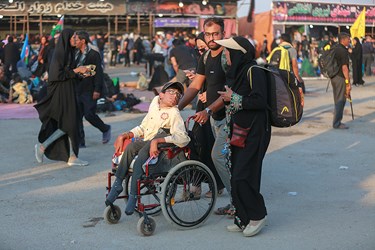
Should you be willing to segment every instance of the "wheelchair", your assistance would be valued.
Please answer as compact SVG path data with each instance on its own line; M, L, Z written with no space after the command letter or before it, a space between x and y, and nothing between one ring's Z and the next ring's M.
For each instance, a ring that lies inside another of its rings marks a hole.
M177 147L172 144L166 144L159 148L161 152L156 163L150 157L144 165L144 174L141 179L137 181L137 199L136 212L140 217L137 224L137 230L141 235L148 236L152 235L156 228L156 222L152 216L156 216L162 212L167 222L176 228L184 230L197 228L205 222L214 209L217 197L217 188L215 179L209 168L201 162L194 160L190 160L190 149L187 147L181 148ZM106 206L104 213L104 220L111 224L117 224L121 217L121 208L116 205ZM124 194L116 198L127 200L129 196L130 186L132 176L130 170L124 181ZM113 173L108 171L107 182L107 196L110 191L111 187ZM203 195L210 189L213 193L212 197L208 198ZM134 165L135 158L132 163Z

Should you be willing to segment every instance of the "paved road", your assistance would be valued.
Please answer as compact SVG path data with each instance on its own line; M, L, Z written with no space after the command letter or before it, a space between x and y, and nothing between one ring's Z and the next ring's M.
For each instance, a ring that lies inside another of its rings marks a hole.
M350 126L350 130L333 130L331 126L333 103L331 88L326 94L326 80L306 80L307 89L305 113L301 123L291 128L273 129L271 144L264 162L262 189L268 210L268 224L260 234L252 238L245 238L239 233L227 233L224 227L233 222L225 217L212 215L203 227L188 231L176 230L168 224L162 215L156 217L157 229L152 237L139 236L136 230L137 216L123 217L117 225L109 225L103 221L106 178L106 173L109 169L113 146L101 144L101 133L85 122L87 148L80 150L80 157L91 162L88 167L68 167L65 163L46 160L44 164L38 164L34 158L33 147L36 142L40 123L38 119L24 120L0 120L1 141L0 148L0 249L173 249L283 249L287 250L314 249L357 249L370 250L375 249L375 123L375 78L367 78L365 87L355 87L352 92L355 120L351 120L349 105L346 106L344 121ZM112 125L114 136L137 125L144 115L118 112L116 116L102 118ZM118 68L109 70L112 75L117 74L124 80L132 79L129 73ZM218 198L217 206L227 205L229 197L225 194ZM184 118L193 112L188 110L183 112ZM118 202L123 208L123 202Z

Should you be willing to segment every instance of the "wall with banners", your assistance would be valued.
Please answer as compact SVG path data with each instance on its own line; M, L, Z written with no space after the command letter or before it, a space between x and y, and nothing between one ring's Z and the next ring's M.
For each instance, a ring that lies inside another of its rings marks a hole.
M15 1L12 3L7 2L0 3L0 14L4 16L15 15L55 15L59 14L80 15L124 15L126 10L125 5L123 0L99 1L92 0L71 1L46 1L40 0L38 1Z
M318 23L352 24L356 19L365 6L366 8L366 23L372 26L375 21L375 6L358 5L334 3L317 3L282 1L273 1L273 20L276 22L285 22Z

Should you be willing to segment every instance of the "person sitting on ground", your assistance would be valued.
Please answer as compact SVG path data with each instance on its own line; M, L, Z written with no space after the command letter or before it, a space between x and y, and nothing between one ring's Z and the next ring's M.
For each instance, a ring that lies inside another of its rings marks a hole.
M186 146L191 141L185 129L184 122L178 109L177 104L184 91L183 85L179 82L168 82L163 87L159 96L154 97L149 109L148 113L140 125L118 136L114 145L116 151L121 149L126 139L143 137L145 140L137 140L129 144L126 148L124 152L115 175L116 178L105 202L106 206L111 206L123 189L122 183L129 169L130 164L136 155L138 156L134 163L131 185L128 201L125 213L129 215L133 214L136 204L137 180L141 178L143 173L142 166L150 156L155 158L159 155L158 144L163 143L172 143L180 147ZM168 134L165 130L169 130Z
M11 102L21 104L28 104L33 103L33 99L26 81L23 81L21 77L18 73L13 73L12 75L11 86L9 92L9 94Z
M4 69L1 65L0 68L0 103L6 103L11 102L11 99L9 95L10 82L8 78L6 77Z

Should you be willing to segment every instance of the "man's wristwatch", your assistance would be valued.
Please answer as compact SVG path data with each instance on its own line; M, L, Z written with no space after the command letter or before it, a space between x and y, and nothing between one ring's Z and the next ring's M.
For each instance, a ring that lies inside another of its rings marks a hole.
M209 116L211 116L213 112L212 111L211 109L207 107L206 109L205 107L205 110Z

